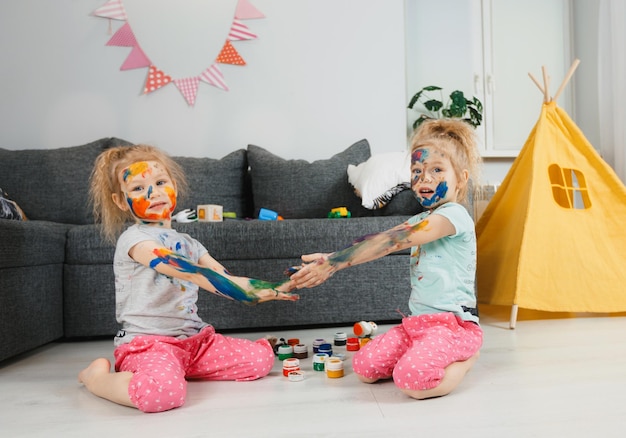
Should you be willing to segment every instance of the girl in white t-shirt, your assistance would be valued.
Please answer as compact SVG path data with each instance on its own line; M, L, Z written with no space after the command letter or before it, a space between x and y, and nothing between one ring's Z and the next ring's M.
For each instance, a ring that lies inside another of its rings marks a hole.
M325 281L338 270L375 260L393 252L410 248L411 295L408 301L412 316L404 317L401 324L374 338L353 356L353 369L361 381L369 383L392 378L399 389L412 398L423 399L447 395L457 386L478 358L483 336L480 329L475 295L476 241L473 221L462 203L467 197L469 180L477 181L481 161L472 127L463 121L444 119L425 121L411 139L411 187L417 199L426 211L387 231L362 237L345 249L327 254L310 254L302 257L305 264L291 277L297 288L312 287Z
M298 296L291 293L291 282L274 283L233 275L211 256L202 244L188 235L172 230L171 221L179 190L185 187L185 178L179 165L162 151L146 145L107 149L97 158L91 180L91 196L96 217L102 222L103 235L111 242L117 240L114 264L116 295L116 316L121 327L115 339L115 372L110 372L111 363L105 358L98 358L79 374L79 379L92 394L120 404L135 407L145 412L160 412L181 406L185 400L187 379L222 380L253 380L268 375L274 363L273 345L266 339L256 341L227 337L219 334L197 314L198 288L235 300L251 304L272 300L297 300ZM117 237L128 220L135 223Z

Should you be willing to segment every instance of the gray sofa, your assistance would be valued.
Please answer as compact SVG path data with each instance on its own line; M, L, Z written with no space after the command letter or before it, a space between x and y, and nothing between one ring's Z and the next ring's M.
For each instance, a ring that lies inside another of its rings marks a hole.
M0 219L0 361L55 340L72 340L114 336L117 330L112 263L114 247L102 241L88 204L88 182L94 160L101 151L111 146L130 144L117 138L105 138L86 145L46 150L0 150L0 185L23 210L29 220L22 221ZM202 204L221 204L225 211L235 212L238 218L217 222L175 223L176 228L200 240L219 261L235 274L271 280L283 279L285 267L299 263L300 254L340 249L360 236L381 231L401 222L420 210L409 190L397 194L385 208L372 211L363 208L347 180L346 165L364 162L371 156L367 140L361 140L330 158L309 163L303 160L285 160L258 146L237 150L220 159L175 157L185 170L190 186L189 194L179 200L179 210ZM200 316L221 331L272 331L278 334L281 328L352 324L360 319L386 322L399 321L398 309L406 314L409 288L407 251L340 272L320 287L301 291L299 302L272 302L249 306L202 292L198 303ZM276 211L286 219L281 221L263 221L255 219L261 207ZM328 219L329 209L346 205L352 214L352 218Z

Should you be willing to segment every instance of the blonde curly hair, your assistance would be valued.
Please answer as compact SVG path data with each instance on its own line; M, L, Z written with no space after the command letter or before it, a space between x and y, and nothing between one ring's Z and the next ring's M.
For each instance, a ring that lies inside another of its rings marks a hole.
M96 158L90 180L90 200L96 222L101 224L101 232L104 238L114 244L126 223L134 220L130 211L122 211L113 200L113 194L117 194L122 199L126 198L122 192L119 179L120 173L133 163L143 161L155 161L163 165L176 187L178 194L182 194L187 188L187 183L182 168L166 153L153 146L142 144L130 146L123 146L107 149Z
M466 122L456 119L431 119L422 123L411 136L410 147L411 153L422 147L431 146L445 153L450 159L459 183L464 181L462 174L464 170L468 171L469 179L467 184L463 184L459 190L458 197L462 202L467 203L469 196L473 196L473 193L469 193L469 186L475 188L479 186L479 182L482 164L482 160L478 147L474 128Z

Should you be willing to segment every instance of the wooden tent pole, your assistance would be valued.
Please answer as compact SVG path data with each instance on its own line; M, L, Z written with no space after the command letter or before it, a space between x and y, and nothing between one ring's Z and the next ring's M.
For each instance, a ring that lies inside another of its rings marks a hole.
M513 304L511 310L510 318L509 323L509 328L512 329L512 330L516 328L516 324L518 312L518 306L517 304Z
M541 93L545 95L545 93L544 89L536 78L529 72L528 74L531 79L536 86L538 87L541 92Z
M556 93L553 100L557 100L558 98L569 81L574 73L580 62L580 60L579 59L575 59L570 68L567 74Z
M548 103L550 102L549 89L549 79L547 75L546 67L542 65L542 72L544 84L544 103Z

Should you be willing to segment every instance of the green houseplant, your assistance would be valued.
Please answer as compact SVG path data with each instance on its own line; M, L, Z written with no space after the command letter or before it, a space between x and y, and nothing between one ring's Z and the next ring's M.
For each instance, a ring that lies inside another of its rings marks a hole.
M456 90L449 95L449 100L445 101L441 87L431 85L423 88L416 93L409 102L408 108L420 112L420 116L413 122L413 129L415 129L427 119L449 118L459 118L470 124L475 128L479 126L482 122L482 116L483 106L481 102L478 98L467 99L462 91ZM432 97L432 92L439 91L439 100Z

